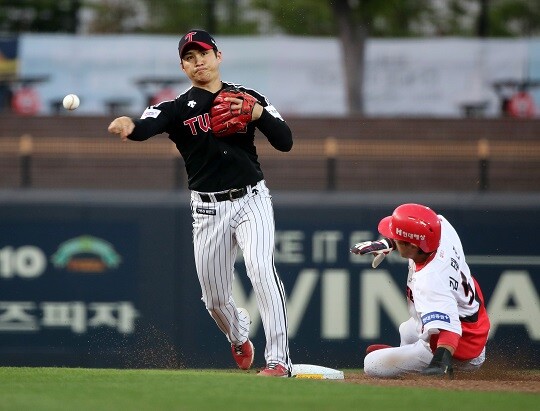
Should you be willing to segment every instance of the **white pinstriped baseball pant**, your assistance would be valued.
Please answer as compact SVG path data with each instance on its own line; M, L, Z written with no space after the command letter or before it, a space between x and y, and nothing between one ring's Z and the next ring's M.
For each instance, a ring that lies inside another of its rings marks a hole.
M292 366L289 354L285 291L274 265L274 247L275 225L271 195L263 180L248 189L248 193L244 197L232 201L210 202L203 202L197 192L191 193L191 207L193 219L193 230L194 252L197 272L202 292L202 300L215 322L231 343L240 344L248 340L249 326L245 318L240 318L232 293L235 260L237 255L237 246L242 249L247 273L254 290L266 338L265 357L266 363L279 363L290 370Z

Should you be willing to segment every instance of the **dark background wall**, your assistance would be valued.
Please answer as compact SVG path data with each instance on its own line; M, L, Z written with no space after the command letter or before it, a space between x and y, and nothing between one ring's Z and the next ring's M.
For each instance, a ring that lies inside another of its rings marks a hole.
M228 344L203 307L193 261L189 204L186 192L154 191L58 190L13 190L0 190L0 364L101 367L234 367ZM437 194L314 192L301 194L273 190L276 222L276 263L288 295L292 357L294 363L310 363L336 367L361 367L366 346L373 342L399 343L397 324L406 318L404 292L407 265L394 255L373 271L368 258L357 258L348 252L354 242L377 237L376 225L400 203L412 201L428 204L451 221L460 233L472 270L482 286L493 324L487 358L507 357L516 363L538 368L540 341L540 256L535 242L540 227L538 194L442 193ZM237 264L236 298L239 304L248 307L253 317L252 336L256 349L255 366L263 366L264 336L241 259Z
M504 140L510 137L514 140L528 140L538 138L540 119L514 118L451 118L429 117L364 117L360 116L332 117L287 116L286 120L297 138L314 138L323 139L329 136L340 138L369 139L434 139L439 140L452 139L468 140L472 138L489 138L495 140ZM38 138L45 137L78 138L104 138L108 136L107 127L114 116L79 116L73 113L66 112L62 115L44 116L19 116L11 114L0 114L0 137L17 137L28 132Z
M485 119L479 118L454 119L426 118L372 118L354 117L332 118L294 118L287 118L294 135L294 147L290 153L282 153L273 149L261 134L256 137L257 148L266 179L272 188L299 191L322 190L375 192L382 191L399 191L420 192L447 191L540 192L540 120L508 118ZM0 115L0 188L27 187L45 189L87 188L94 189L144 189L181 190L187 187L183 160L165 135L157 136L145 142L122 143L105 131L112 117L89 117L65 115L45 117L27 117Z

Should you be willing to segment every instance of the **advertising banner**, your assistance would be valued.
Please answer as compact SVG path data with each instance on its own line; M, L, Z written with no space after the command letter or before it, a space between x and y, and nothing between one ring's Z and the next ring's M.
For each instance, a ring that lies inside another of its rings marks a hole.
M93 195L90 205L85 197L67 204L59 195L52 195L45 203L28 200L0 202L0 365L25 365L170 368L181 367L234 367L229 343L205 310L195 270L191 236L191 216L188 195L140 193L136 199ZM399 197L369 201L361 195L347 197L336 193L319 196L279 195L274 198L276 228L275 263L287 293L289 335L293 362L340 368L347 367L362 368L366 347L371 343L399 344L398 326L408 318L405 295L407 271L406 261L393 251L377 269L371 268L371 257L352 255L349 250L355 243L379 238L376 228L379 221L405 200ZM490 198L480 197L462 202L434 202L432 197L415 200L431 206L451 222L460 235L469 266L482 288L491 322L491 329L487 352L488 358L504 357L522 366L539 368L540 328L540 256L535 239L540 227L540 220L531 216L537 215L540 202L501 196ZM265 338L257 306L240 253L235 268L234 296L238 306L248 309L252 320L250 336L256 348L255 367L264 365Z
M399 345L399 324L408 319L405 295L407 274L406 260L394 252L376 269L371 268L371 257L355 256L348 251L357 242L381 238L376 228L380 219L391 214L397 203L386 207L361 205L344 207L337 204L325 206L312 205L278 207L276 213L278 232L276 238L276 265L288 291L289 328L293 349L293 361L313 363L336 367L362 367L366 347L373 343ZM534 244L535 233L540 227L540 219L531 219L529 211L500 208L478 209L441 205L435 210L450 220L460 235L471 271L482 287L491 321L488 355L502 356L538 366L538 351L540 347L540 254ZM248 286L243 285L236 298L239 304L256 313L253 296L247 293ZM254 331L259 335L262 331L256 314L252 318ZM519 353L512 352L519 346ZM240 263L238 270L244 270Z
M164 351L157 357L149 358L150 346L157 347L152 338L160 338L159 348L173 346L173 303L171 299L174 288L173 249L174 217L164 209L157 217L154 209L148 205L142 208L94 206L85 200L73 205L32 203L0 207L0 356L4 363L17 365L136 366L163 366L163 361L171 362ZM157 254L155 246L168 258L152 258Z

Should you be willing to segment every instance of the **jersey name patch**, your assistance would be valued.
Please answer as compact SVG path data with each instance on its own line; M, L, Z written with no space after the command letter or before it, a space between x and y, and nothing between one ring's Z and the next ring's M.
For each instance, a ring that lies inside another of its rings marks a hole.
M279 113L272 104L268 106L264 107L265 110L269 112L272 116L281 120L284 121L280 114Z
M141 116L141 119L148 118L148 117L157 118L158 116L161 112L162 111L154 108L147 108L143 113Z
M421 317L422 322L423 326L432 321L441 321L445 322L450 323L450 317L446 314L439 312L431 312L426 314Z
M197 207L196 210L197 213L199 214L212 215L216 215L216 210L214 209L209 209L201 208Z

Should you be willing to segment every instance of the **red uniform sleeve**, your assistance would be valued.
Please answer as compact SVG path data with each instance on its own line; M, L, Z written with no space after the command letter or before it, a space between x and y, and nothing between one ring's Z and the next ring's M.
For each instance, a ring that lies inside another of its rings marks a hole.
M453 347L454 351L457 349L461 336L459 334L446 330L440 330L439 337L437 342L437 346L444 345Z

